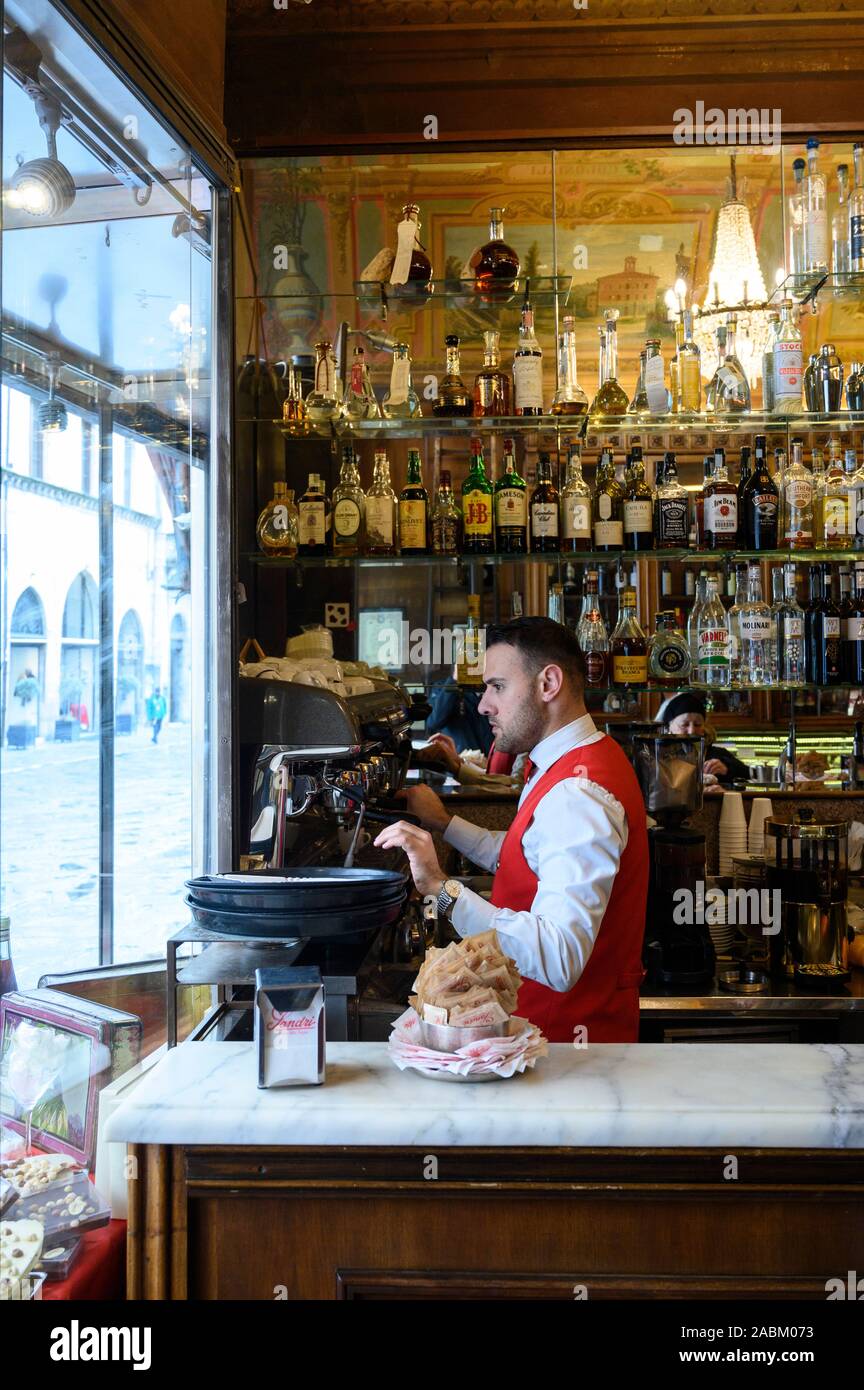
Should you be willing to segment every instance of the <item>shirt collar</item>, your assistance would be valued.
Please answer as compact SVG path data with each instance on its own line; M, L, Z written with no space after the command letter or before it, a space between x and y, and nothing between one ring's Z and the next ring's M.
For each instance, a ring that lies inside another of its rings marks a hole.
M540 741L531 749L529 757L536 771L542 774L567 752L598 732L591 715L586 713L550 734Z

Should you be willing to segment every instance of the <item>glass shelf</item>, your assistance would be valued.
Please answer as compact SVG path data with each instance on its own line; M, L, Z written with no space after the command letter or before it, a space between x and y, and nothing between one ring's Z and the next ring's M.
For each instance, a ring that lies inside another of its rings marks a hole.
M714 686L709 687L683 677L680 682L670 685L643 685L600 687L585 684L585 695L596 695L607 696L611 694L626 695L644 694L669 695L677 690L686 689L707 696L728 696L738 694L808 693L814 691L829 693L835 691L861 689L861 684L848 684L822 685L810 683L799 685L778 684L772 685L739 685L722 687Z
M267 568L306 567L310 568L351 567L362 568L472 564L493 565L518 564L612 564L645 560L657 563L715 564L726 562L735 563L747 561L802 564L857 561L864 563L864 550L808 550L804 551L772 550L722 550L666 549L634 551L628 550L608 552L597 551L513 554L477 554L463 553L456 556L425 555L421 556L367 556L275 557L256 552L246 552L242 557L246 562Z
M864 271L839 274L828 272L814 272L796 275L788 275L770 296L769 302L775 303L785 298L790 298L802 305L809 303L816 304L816 300L854 300L864 298Z
M290 293L237 295L238 300L259 300L269 302L345 301L376 309L384 302L391 308L403 307L409 309L438 304L448 307L475 307L482 310L502 310L513 308L519 312L524 297L525 277L520 275L512 289L488 295L475 293L473 279L457 280L433 280L430 287L392 286L388 282L370 281L355 281L353 291L323 291L316 288ZM566 303L572 286L572 278L567 275L530 277L530 298L532 305Z
M392 419L348 421L313 428L305 435L285 435L286 439L299 441L331 438L334 433L340 437L362 437L420 438L450 433L464 435L505 432L515 434L554 430L564 434L589 436L614 434L643 435L660 432L682 435L706 434L748 435L758 432L787 435L811 431L864 429L864 411L844 411L829 413L808 413L790 417L754 412L743 415L682 416L660 415L646 418L629 415L602 417L556 415L495 417L450 417L422 416L411 419ZM283 421L279 419L239 416L235 423L271 424L281 429Z

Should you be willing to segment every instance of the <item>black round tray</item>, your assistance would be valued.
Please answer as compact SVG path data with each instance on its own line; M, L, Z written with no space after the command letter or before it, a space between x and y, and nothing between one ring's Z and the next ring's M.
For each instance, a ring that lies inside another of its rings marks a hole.
M252 908L246 911L240 911L204 906L188 895L186 901L195 922L216 931L249 937L332 938L370 933L397 920L403 909L407 892L387 903L378 902L367 907L341 910L293 912L263 911Z
M199 904L226 910L277 910L290 913L352 910L374 905L407 892L408 882L406 875L392 870L328 868L299 868L290 872L280 870L262 871L253 875L258 882L238 882L225 875L206 875L186 881L186 888Z

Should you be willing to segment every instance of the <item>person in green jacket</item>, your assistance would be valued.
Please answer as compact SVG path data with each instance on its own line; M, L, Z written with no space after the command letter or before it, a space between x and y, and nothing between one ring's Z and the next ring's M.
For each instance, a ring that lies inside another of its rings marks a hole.
M148 723L152 725L152 743L156 744L167 709L166 702L160 688L156 687L153 693L146 702L146 715Z

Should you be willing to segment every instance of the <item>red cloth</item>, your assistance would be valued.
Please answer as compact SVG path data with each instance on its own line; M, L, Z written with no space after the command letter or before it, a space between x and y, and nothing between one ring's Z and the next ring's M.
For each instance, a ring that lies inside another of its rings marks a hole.
M112 1301L125 1299L126 1259L126 1221L112 1219L107 1226L83 1234L84 1246L67 1279L60 1281L45 1281L42 1290L42 1300L75 1301Z
M614 795L624 808L628 827L628 839L591 955L579 980L571 990L562 993L532 980L524 980L518 996L518 1013L538 1025L551 1042L573 1042L575 1028L585 1026L589 1043L638 1042L639 1020L639 989L644 973L641 960L649 870L648 844L644 803L635 774L621 747L607 735L597 742L570 750L542 775L527 794L503 842L491 895L493 905L517 911L530 911L539 881L526 862L521 842L539 801L553 786L571 776L585 776Z
M494 740L487 758L486 774L508 774L512 771L516 755L496 751Z

